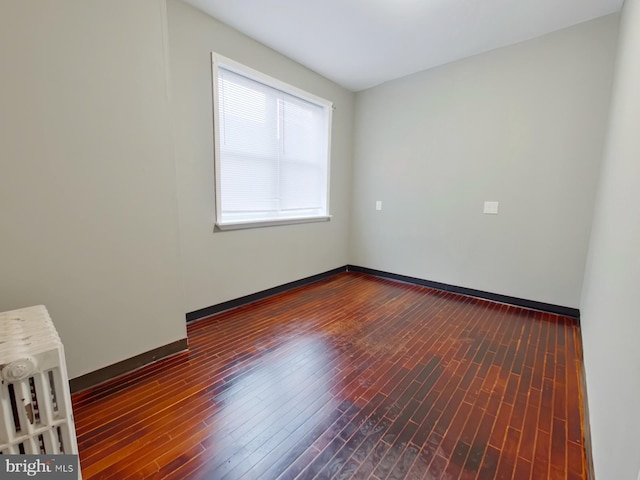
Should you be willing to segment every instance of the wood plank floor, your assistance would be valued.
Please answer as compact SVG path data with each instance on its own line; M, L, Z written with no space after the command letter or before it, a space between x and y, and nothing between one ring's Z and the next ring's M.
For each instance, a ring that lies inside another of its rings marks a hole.
M586 479L580 386L581 350L579 331L571 319L460 296L355 273L347 273L188 325L190 350L103 385L72 396L84 479L330 479L542 479Z

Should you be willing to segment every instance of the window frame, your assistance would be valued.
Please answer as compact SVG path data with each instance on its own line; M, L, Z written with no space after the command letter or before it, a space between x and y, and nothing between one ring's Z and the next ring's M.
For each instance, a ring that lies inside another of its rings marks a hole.
M216 53L211 51L213 124L214 158L215 206L215 226L220 230L230 230L283 225L329 221L332 217L330 213L331 145L333 103L325 99L310 93ZM326 206L324 215L276 218L260 220L259 219L223 221L222 216L221 163L219 117L218 72L219 66L223 68L250 79L322 107L324 114L324 124L327 131L326 160L326 186L325 199Z

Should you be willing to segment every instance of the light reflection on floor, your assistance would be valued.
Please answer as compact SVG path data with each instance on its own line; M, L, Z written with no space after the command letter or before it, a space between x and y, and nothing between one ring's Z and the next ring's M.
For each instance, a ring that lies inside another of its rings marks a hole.
M273 350L256 355L250 363L230 372L234 377L225 390L214 397L217 407L214 414L207 420L211 428L211 443L216 446L216 456L229 458L230 470L251 467L252 457L257 462L298 430L308 431L314 427L308 422L321 423L326 416L318 413L335 411L341 401L334 395L340 391L340 376L335 364L337 351L329 340L318 335L290 339ZM234 457L242 460L242 465L234 466ZM212 478L205 471L196 478Z

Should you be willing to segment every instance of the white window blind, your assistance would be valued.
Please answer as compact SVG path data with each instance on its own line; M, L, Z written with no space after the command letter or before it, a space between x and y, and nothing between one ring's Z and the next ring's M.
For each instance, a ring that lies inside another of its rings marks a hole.
M222 228L238 228L268 224L328 220L329 136L332 104L230 61L214 54L214 118L216 133L216 224Z

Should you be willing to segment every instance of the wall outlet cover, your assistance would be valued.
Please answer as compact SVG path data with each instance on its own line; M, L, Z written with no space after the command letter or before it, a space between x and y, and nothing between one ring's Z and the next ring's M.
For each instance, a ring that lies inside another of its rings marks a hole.
M498 214L499 208L499 202L497 201L485 201L484 204L484 214Z

